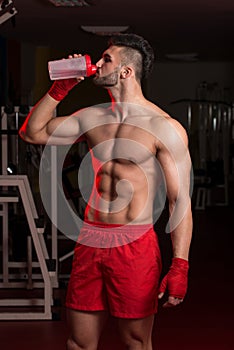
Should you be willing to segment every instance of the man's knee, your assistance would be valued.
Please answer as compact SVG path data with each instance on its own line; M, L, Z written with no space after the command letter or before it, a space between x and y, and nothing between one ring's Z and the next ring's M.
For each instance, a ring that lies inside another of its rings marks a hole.
M127 329L120 331L121 338L126 350L152 350L151 334L150 330L146 329L143 333L140 329L139 331L135 329Z
M91 343L90 342L86 344L85 342L81 342L78 340L76 340L71 337L69 337L67 341L67 344L66 349L69 350L96 350L97 348L97 344Z
M75 350L86 349L83 346L76 341L74 340L70 337L70 339L69 337L67 341L67 345L66 349L69 350Z
M125 346L125 349L130 350L147 350L146 344L143 343L145 342L139 339L129 338L125 338L123 339L122 339Z
M127 350L152 350L152 343L151 339L152 335L152 329L154 317L153 315L144 319L123 319L119 320L119 324L120 334L123 342Z

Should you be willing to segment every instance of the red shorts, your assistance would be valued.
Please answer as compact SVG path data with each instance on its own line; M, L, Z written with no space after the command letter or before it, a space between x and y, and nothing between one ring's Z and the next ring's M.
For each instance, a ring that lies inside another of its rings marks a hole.
M136 231L139 238L127 244L109 248L97 248L77 243L75 249L72 270L67 292L66 305L69 308L85 311L96 311L105 310L109 311L112 316L123 318L143 318L148 316L157 312L158 300L158 288L161 271L161 256L157 237L152 225L128 225L121 228L131 235ZM101 233L101 227L109 228L111 235L115 233L115 225L108 224L99 226L95 223L93 230L93 234L97 235ZM81 231L86 232L85 224ZM144 232L140 237L139 232Z

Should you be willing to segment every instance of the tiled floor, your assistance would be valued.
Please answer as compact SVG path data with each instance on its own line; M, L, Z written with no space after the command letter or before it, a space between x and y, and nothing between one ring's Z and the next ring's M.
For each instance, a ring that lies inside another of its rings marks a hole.
M153 334L154 350L234 350L234 298L233 294L234 280L234 237L234 232L232 224L234 216L234 208L216 207L194 212L194 232L191 250L189 286L188 294L184 302L178 309L166 310L160 306L158 314L155 319ZM61 319L57 321L0 321L0 348L6 350L22 349L27 350L65 350L65 344L68 332L66 322L64 308L60 308ZM115 324L115 320L111 318L104 332L100 342L99 350L122 350ZM162 253L165 257L165 263L167 263L167 252L169 245L169 238L158 231L162 247ZM65 290L60 294L64 296Z

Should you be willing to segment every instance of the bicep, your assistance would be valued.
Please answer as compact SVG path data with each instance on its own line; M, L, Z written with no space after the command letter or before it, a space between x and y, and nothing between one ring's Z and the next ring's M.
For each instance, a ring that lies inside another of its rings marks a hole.
M186 192L190 183L191 161L188 146L188 139L187 134L183 127L176 121L170 118L170 121L166 121L161 131L160 136L157 147L157 158L162 168L167 189L168 196L173 199L177 197L179 193L181 194Z
M167 194L168 198L175 201L178 197L178 196L188 192L189 188L190 180L191 162L188 150L184 149L180 151L182 152L179 155L176 151L167 149L163 149L158 152L158 156L157 158L161 166L167 190Z
M80 123L80 119L75 116L70 116L68 117L57 117L52 119L47 125L45 130L46 136L48 139L47 143L56 144L70 144L76 142L77 140L82 138L82 133Z
M183 134L181 138L181 133L176 130L170 138L165 138L164 142L160 141L160 145L157 154L157 158L161 166L164 178L168 201L169 201L170 217L170 230L173 230L183 218L190 203L191 174L191 162L187 142L184 143Z

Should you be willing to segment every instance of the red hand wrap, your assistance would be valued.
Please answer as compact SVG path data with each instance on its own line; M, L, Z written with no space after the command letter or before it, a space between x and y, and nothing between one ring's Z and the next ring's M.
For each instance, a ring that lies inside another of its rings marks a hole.
M173 258L172 260L172 264L169 271L160 284L159 293L163 292L164 293L168 288L169 295L174 297L183 299L185 295L187 290L188 280L188 274L189 264L187 260L179 258Z
M61 101L68 93L78 82L77 79L73 78L69 79L64 79L55 81L50 89L48 93L51 97L58 101Z

